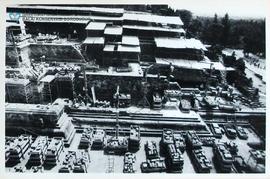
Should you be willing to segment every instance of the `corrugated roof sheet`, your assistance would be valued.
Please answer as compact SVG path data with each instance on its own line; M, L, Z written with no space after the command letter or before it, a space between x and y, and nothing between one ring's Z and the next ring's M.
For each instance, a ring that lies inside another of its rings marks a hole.
M131 52L140 53L140 46L133 46L119 45L117 51L122 52Z
M124 20L128 20L139 21L148 22L164 24L180 25L181 27L183 24L183 23L180 18L181 17L175 16L163 16L151 14L142 14L128 13L124 13L123 16Z
M139 40L137 36L123 36L122 39L122 44L125 45L130 45L139 46Z
M104 34L111 35L121 35L123 31L123 28L120 26L113 26L111 27L106 27L104 33Z
M117 44L113 45L109 44L105 46L103 50L103 51L110 52L116 51L121 52L132 52L139 53L141 52L140 47L141 46L135 46L125 45ZM117 48L115 51L115 47L117 46Z
M83 44L104 44L104 37L87 37L83 42Z
M6 113L41 113L47 115L54 114L59 115L62 110L63 110L64 106L60 105L56 106L57 105L46 105L34 104L16 103L6 103L5 108Z
M86 75L93 75L110 76L120 76L124 77L122 76L132 77L130 76L135 77L142 77L143 75L143 69L142 71L141 67L139 63L128 63L128 66L132 69L131 72L120 72L122 73L117 72L114 68L111 67L107 70L104 69L100 70L102 69L95 71L86 71Z
M106 26L106 23L98 22L90 22L86 27L85 29L88 30L104 30Z
M33 9L56 10L69 10L84 11L97 12L101 12L115 14L115 13L120 14L124 13L124 9L122 8L112 8L94 7L82 7L66 6L55 6L37 5L18 5L9 5L8 7L12 8L29 9Z
M106 44L103 50L103 51L112 52L114 51L115 45L113 45L107 44L107 46Z
M193 38L189 39L179 38L171 38L159 37L155 37L155 40L157 47L166 48L182 49L186 48L191 49L195 49L207 51L207 50L200 40L195 39Z
M124 13L124 9L122 8L109 8L95 7L89 7L90 10L94 12L99 12L114 13L120 13L120 14Z
M44 22L48 23L46 22L53 23L67 23L71 24L69 23L78 24L86 24L90 21L89 20L85 20L81 19L83 20L76 19L72 20L73 19L63 19L49 18L45 17L45 18L40 17L42 18L36 17L38 18L26 18L25 17L24 22Z
M27 85L31 82L30 81L29 79L25 79L11 78L5 78L5 81L6 85L16 85L14 84L22 85L26 86Z
M148 26L144 26L128 25L123 25L123 28L130 29L144 30L149 31L157 31L172 32L181 33L185 33L184 29L180 28L170 28L158 27Z
M45 14L36 14L26 13L22 13L23 18L24 16L24 21L31 22L44 22L67 23L82 23L86 24L91 20L98 22L98 21L107 22L118 21L122 21L123 19L123 17L115 17L105 16L83 15L55 15L49 14L43 15ZM10 19L10 18L7 12L6 15L6 19Z
M103 16L97 16L91 15L86 17L90 17L88 18L94 20L98 21L102 20L107 21L122 21L123 19L123 17L122 16L118 17Z
M20 24L13 22L6 22L5 25L6 23L6 27L12 27L13 26L20 27Z
M213 64L212 68L215 68L217 70L224 71L228 71L235 70L232 68L226 68L222 63L218 62L209 62L201 61L189 60L181 59L163 58L156 58L156 63L159 64L164 64L169 65L171 63L176 66L180 67L181 68L192 69L201 70L206 69L210 69L210 65L211 63Z
M44 77L39 81L42 82L48 82L49 83L55 79L55 76L53 75L48 75Z

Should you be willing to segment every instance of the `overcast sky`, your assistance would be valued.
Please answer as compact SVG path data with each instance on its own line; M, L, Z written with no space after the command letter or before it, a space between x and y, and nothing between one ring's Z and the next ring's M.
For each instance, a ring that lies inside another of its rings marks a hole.
M171 3L170 1L169 6L170 6L174 9L186 9L192 11L194 16L198 15L213 16L216 12L218 16L224 16L225 13L228 13L230 17L254 18L265 18L266 16L267 10L267 6L270 6L270 1L266 0L195 0L176 0L174 1L178 3Z

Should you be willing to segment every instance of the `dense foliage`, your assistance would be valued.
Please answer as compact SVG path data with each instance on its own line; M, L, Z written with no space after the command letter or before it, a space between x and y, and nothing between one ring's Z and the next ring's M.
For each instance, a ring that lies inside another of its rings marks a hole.
M178 15L182 20L184 24L184 28L186 29L188 37L192 37L200 39L206 44L215 46L219 46L233 48L239 48L244 49L244 52L249 53L249 52L261 55L265 58L265 19L231 19L227 13L224 17L218 17L215 13L214 17L202 17L198 16L194 17L190 11L186 10L174 10L168 7L168 10L162 14L165 15Z
M216 14L214 18L204 17L199 17L193 18L189 26L187 31L189 36L201 39L204 43L212 45L220 45L224 47L236 48L240 48L244 49L244 52L248 53L250 52L256 54L260 54L265 57L265 19L248 20L246 19L230 19L228 13L222 18L218 18Z

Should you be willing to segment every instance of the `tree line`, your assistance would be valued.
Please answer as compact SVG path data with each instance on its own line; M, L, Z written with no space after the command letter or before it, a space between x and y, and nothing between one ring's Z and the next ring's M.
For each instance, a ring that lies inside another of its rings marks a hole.
M206 17L198 16L194 17L190 11L186 10L174 10L169 7L167 11L162 15L176 15L180 17L184 23L184 27L187 33L187 37L197 38L203 41L203 43L208 44L214 46L219 46L222 48L226 47L231 48L235 48L244 49L244 53L251 53L258 54L265 57L265 19L236 19L230 18L228 14L226 14L222 17L218 17L216 13L213 17Z

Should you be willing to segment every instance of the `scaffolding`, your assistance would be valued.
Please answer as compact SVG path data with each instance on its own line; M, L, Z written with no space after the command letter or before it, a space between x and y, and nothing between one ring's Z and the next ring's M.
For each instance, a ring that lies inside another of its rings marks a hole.
M42 95L42 101L45 102L50 101L48 102L52 103L52 97L51 84L49 83L44 82L43 84Z
M8 102L27 103L33 103L33 97L34 99L33 93L33 89L34 87L29 80L25 79L17 79L13 78L6 81L6 88L7 100Z
M74 79L74 74L70 74L66 73L67 74L57 74L56 76L56 80L57 96L59 98L66 98L73 99L75 95L76 96L75 92Z
M48 102L52 103L53 102L52 89L52 85L54 81L55 77L54 75L48 75L46 76L42 79L40 80L41 84L41 92L42 102Z

